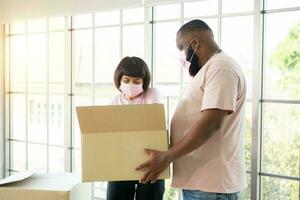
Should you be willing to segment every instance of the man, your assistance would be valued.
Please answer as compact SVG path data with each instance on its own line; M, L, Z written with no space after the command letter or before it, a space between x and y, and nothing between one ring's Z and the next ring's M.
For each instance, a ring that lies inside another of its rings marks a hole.
M190 64L189 68L189 73L193 78L185 90L178 105L171 122L171 138L172 146L167 152L161 152L147 149L145 150L150 156L150 160L139 166L136 170L144 170L145 174L140 181L144 183L151 181L155 182L158 176L169 164L173 162L173 173L172 186L183 189L183 200L203 200L216 199L229 200L238 199L238 193L246 187L243 144L243 127L246 93L246 85L244 76L240 67L234 60L225 53L221 51L214 40L213 33L207 24L200 20L193 20L183 25L177 33L176 43L179 50L184 52L186 56L185 61Z

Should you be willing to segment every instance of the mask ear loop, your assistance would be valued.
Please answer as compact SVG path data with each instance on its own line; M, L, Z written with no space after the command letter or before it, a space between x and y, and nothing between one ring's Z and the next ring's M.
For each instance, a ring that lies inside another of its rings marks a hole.
M190 60L188 61L187 62L185 52L186 50L191 44L194 40L194 38L192 38L192 39L185 48L181 51L183 53L179 53L183 55L181 56L180 54L179 59L181 63L181 65L185 66L185 62L191 63L191 61L193 58L196 51L196 48L194 51L192 55Z
M190 60L189 59L190 64L196 52L197 46L195 46L195 50L194 50ZM191 44L193 40L192 40L190 44L189 45Z

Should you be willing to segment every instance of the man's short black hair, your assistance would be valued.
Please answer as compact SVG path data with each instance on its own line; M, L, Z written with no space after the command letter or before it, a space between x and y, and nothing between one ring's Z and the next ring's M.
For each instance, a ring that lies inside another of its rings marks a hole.
M208 31L212 32L211 28L203 21L199 19L195 19L195 20L190 21L181 26L182 27L178 30L178 34L180 32L185 32L183 33L189 32L204 31Z

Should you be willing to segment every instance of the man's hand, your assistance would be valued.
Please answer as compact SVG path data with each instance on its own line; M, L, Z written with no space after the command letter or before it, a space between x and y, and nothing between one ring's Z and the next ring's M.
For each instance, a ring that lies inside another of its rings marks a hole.
M149 149L145 149L145 153L147 153L150 157L150 159L136 168L136 170L145 171L145 173L143 177L140 181L140 183L144 183L144 184L150 181L153 183L156 181L160 173L164 171L169 165L171 162L167 155L167 152L163 152Z

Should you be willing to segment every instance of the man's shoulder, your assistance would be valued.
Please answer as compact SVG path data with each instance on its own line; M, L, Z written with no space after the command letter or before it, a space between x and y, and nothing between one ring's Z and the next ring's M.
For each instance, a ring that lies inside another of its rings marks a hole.
M222 69L233 69L237 67L238 66L239 66L238 62L232 57L227 54L222 52L223 53L221 53L217 56L215 58L211 64L213 66L210 68L217 68L221 66L224 68Z
M227 54L222 52L223 53L219 53L221 54L215 57L215 58L211 64L207 71L208 73L212 72L223 71L229 71L235 74L240 75L241 75L242 71L241 67L237 61L233 58Z

